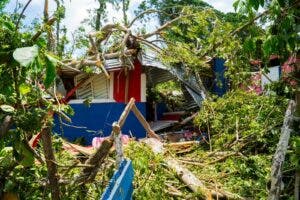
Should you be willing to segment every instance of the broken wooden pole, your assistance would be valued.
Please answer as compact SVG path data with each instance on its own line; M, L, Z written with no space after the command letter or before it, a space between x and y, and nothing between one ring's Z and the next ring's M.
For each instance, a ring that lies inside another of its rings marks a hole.
M160 141L162 139L151 129L149 124L145 119L136 106L137 105L133 105L132 108L132 110L135 115L142 125L150 137L155 138Z
M194 119L198 114L197 112L188 117L184 119L178 124L183 125L184 125Z
M271 170L271 186L268 198L268 200L278 200L280 196L281 191L282 173L282 169L285 158L285 154L286 154L290 137L292 130L291 126L293 122L293 114L295 110L295 102L291 100L290 100L286 111L279 141L277 147L276 151L273 158L273 162Z
M135 101L134 97L133 99L132 97L126 106L120 117L118 121L118 123L120 127L121 129L122 127L123 126L128 115L133 106L134 106Z
M116 152L116 166L118 167L122 161L123 157L123 152L121 136L120 131L120 127L118 123L116 122L114 122L113 125L113 135L115 144Z
M129 103L127 104L119 118L118 122L114 123L113 126L112 131L109 137L102 142L101 146L97 149L95 153L91 155L87 161L84 163L88 166L84 168L83 168L79 175L75 181L75 183L82 183L92 181L95 177L99 169L99 168L109 153L110 150L113 145L114 141L113 139L116 134L120 134L120 130L124 124L127 117L131 109L134 104L135 100L134 98L131 98Z

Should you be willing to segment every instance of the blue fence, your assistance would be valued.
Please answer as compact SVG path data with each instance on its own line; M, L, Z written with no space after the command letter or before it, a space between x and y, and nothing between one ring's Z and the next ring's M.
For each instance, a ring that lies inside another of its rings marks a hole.
M132 199L133 187L133 183L132 185L134 174L132 163L130 160L123 160L120 165L116 172L115 172L108 185L100 200L130 200Z
M71 115L72 123L70 124L64 121L62 124L57 116L54 117L54 132L55 132L70 141L73 141L80 137L84 138L85 144L90 145L92 141L93 137L107 136L110 135L112 128L112 123L118 120L126 105L127 104L122 103L118 103L113 102L109 103L91 103L89 107L83 103L69 104L73 109L75 113L73 117ZM122 134L128 134L131 132L134 137L141 138L146 137L146 132L132 112L128 116L122 129ZM141 113L145 116L146 112L146 107L145 103L136 103L137 108L139 109Z

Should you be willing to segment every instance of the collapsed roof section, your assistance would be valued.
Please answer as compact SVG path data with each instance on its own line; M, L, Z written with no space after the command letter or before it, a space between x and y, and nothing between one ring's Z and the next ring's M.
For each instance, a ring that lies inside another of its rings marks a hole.
M190 96L190 97L185 96L185 97L190 105L196 104L200 107L204 99L206 99L206 90L203 85L201 88L201 80L197 80L193 74L187 74L184 65L182 64L175 66L168 66L159 61L158 56L154 53L150 51L140 51L137 57L142 65L143 66L143 70L146 74L147 78L147 86L152 87L159 83L166 82L173 79L177 79L185 86L183 91L186 95L187 92ZM83 69L79 69L75 66L62 65L60 71L62 77L74 77L79 74L86 73ZM109 72L121 70L123 68L122 63L119 58L111 58L104 60L104 68ZM103 71L98 67L94 66L90 66L93 74L99 74ZM126 59L128 66L133 66L132 64L134 61L133 56L131 56ZM194 102L190 102L189 99L193 99ZM81 62L81 64L77 66L82 66Z
M182 64L175 66L168 66L164 65L161 61L159 61L157 56L150 52L142 52L140 58L140 60L145 69L147 76L149 86L153 86L159 83L168 81L176 78L183 84L186 91L183 92L187 91L194 101L200 108L203 100L207 98L206 90L202 84L201 80L197 80L194 74L187 74L186 70L184 65ZM198 81L201 85L199 86Z

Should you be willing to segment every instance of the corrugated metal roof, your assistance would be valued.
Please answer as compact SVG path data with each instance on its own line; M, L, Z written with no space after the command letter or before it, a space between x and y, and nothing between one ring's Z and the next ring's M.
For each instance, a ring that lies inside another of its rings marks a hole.
M200 106L202 102L206 97L205 93L198 85L196 77L192 74L187 75L184 69L184 65L170 67L164 64L158 60L158 56L153 52L149 51L143 51L139 53L139 59L143 67L143 69L147 75L147 85L153 86L158 83L165 82L171 80L175 78L179 79L185 86L187 90L196 103ZM112 59L105 60L105 68L109 71L113 71L121 69L122 65L120 60L116 58ZM71 68L62 67L62 72L70 75L74 76L80 73L85 73L77 69L72 70ZM133 62L132 58L128 58L127 63L129 66Z
M114 71L122 69L122 65L120 60L116 58L112 59L108 59L104 61L104 65L106 70L109 71ZM65 66L62 66L61 69L62 74L66 75L67 76L73 77L77 75L85 72L79 69L77 69ZM128 58L127 62L126 64L130 66L133 62L131 58ZM101 73L101 70L98 70L99 68L95 66L95 74L97 74Z
M150 71L148 80L154 85L161 82L167 81L175 77L179 79L184 85L186 89L190 95L192 97L199 107L201 106L202 102L206 97L205 93L204 92L199 86L196 77L192 74L187 75L185 70L183 64L176 66L170 67L165 65L157 59L157 57L154 52L149 52L151 53L143 53L141 56L141 61L143 66L147 66L145 67L150 69L146 71ZM151 68L157 68L155 69L151 69Z

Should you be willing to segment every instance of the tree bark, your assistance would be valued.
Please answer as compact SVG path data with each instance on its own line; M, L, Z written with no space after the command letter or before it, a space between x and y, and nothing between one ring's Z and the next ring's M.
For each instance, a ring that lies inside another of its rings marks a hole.
M47 31L47 49L48 51L52 51L53 53L54 49L54 42L52 33L52 29L50 25L49 27L46 27ZM46 25L49 20L49 15L48 11L49 7L49 1L47 0L45 0L44 5L44 22Z
M294 192L295 200L299 200L300 198L300 171L296 169L295 180L295 185Z
M53 150L52 145L51 131L51 127L47 126L43 128L41 132L41 136L43 147L45 158L46 160L48 177L52 200L59 200L60 198L60 194L58 180L59 178L57 172L57 167L55 163L55 159Z
M60 24L61 20L60 16L57 17L56 26L56 46L55 50L56 48L56 52L60 57L62 54L62 52L60 52L60 44L59 46L60 38ZM56 11L57 13L60 7L60 3L59 0L55 0L56 4Z
M12 117L8 115L8 116L5 117L1 125L0 130L0 139L4 137L8 131L11 126L13 122Z
M100 147L85 163L88 167L83 168L80 174L76 180L75 179L75 183L83 183L87 182L92 181L95 177L101 164L102 164L104 159L105 159L109 152L109 151L113 145L113 141L111 138L107 138L109 139L104 140Z
M297 85L298 87L296 91L295 98L296 105L296 109L294 114L295 124L299 124L297 125L299 126L294 128L298 130L300 129L300 94L300 90L299 85L300 87L300 83L298 80ZM300 200L300 172L299 168L296 168L295 179L295 186L294 190L295 200ZM299 62L296 62L296 68L295 66L296 74L295 73L296 77L299 81L300 77L300 66ZM299 55L296 55L296 60L299 59Z
M291 126L293 122L293 114L295 110L295 102L291 100L286 111L284 120L283 125L281 130L281 134L277 147L276 151L273 158L273 162L271 172L271 188L269 193L268 200L278 200L280 197L281 188L282 176L282 169L285 158L285 154L286 154L290 137L292 130Z

